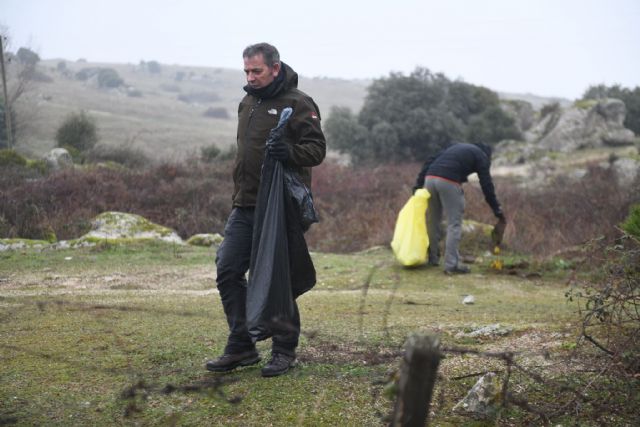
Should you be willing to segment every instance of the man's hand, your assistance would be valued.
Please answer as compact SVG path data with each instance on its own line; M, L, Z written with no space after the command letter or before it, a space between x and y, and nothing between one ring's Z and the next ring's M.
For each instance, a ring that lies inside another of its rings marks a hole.
M270 156L276 160L284 162L290 157L290 150L289 145L281 140L277 140L267 144L267 150Z
M498 217L498 221L494 227L492 231L491 236L494 247L498 247L501 245L506 227L506 220L504 214L500 211L498 216L496 213L496 217Z

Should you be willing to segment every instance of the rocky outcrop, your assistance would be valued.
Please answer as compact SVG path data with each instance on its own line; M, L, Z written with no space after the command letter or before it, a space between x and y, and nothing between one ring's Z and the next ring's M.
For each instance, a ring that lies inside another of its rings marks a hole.
M72 158L70 154L66 149L62 148L54 148L42 158L46 163L48 168L51 170L57 170L69 168L73 166L73 162Z
M619 185L622 187L629 187L635 183L640 175L640 161L632 158L618 158L611 162L611 167L614 172Z
M187 240L187 244L197 246L207 246L205 247L219 246L222 242L223 238L218 232L213 234L197 234L191 237Z
M160 240L173 243L183 244L182 240L173 230L154 223L138 215L118 212L106 212L97 216L92 222L92 230L80 239L85 240L139 239L145 239Z
M143 240L158 240L181 245L185 243L172 229L156 224L139 215L119 212L104 212L93 219L91 231L77 239L59 241L55 242L55 235L50 241L23 239L0 239L0 252L14 250L26 250L75 249L94 246L101 243L126 243ZM224 238L218 233L211 234L197 234L188 239L185 244L218 248Z
M502 110L509 116L514 119L515 124L521 134L527 131L536 123L536 113L531 103L519 100L502 100L500 103Z
M626 113L626 107L622 101L615 99L606 99L602 100L595 100L581 101L566 109L559 107L547 109L538 123L525 134L527 141L535 143L536 148L549 151L562 152L570 152L585 148L594 148L606 146L616 146L633 145L635 141L635 134L623 125Z

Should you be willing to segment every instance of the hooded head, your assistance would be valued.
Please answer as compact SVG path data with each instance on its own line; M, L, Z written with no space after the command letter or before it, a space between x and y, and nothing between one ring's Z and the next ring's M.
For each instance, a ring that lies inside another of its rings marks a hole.
M476 144L487 156L490 161L492 157L492 147L489 145L485 143L476 143Z

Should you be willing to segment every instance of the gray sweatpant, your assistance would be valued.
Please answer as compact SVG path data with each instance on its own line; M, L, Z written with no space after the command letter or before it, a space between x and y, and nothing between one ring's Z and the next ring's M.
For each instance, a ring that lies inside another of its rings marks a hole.
M438 264L440 256L439 243L442 237L442 224L443 212L446 217L447 225L444 266L445 270L453 269L460 264L459 247L462 231L462 222L465 204L464 193L461 185L438 178L426 178L425 187L430 192L430 196L427 212L427 229L430 243L428 254L430 264Z

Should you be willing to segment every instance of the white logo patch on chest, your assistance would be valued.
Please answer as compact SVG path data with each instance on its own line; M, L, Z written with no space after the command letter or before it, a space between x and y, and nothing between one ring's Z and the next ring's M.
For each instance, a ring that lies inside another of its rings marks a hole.
M269 113L267 114L273 115L277 115L277 110L274 108L272 108L267 111Z

